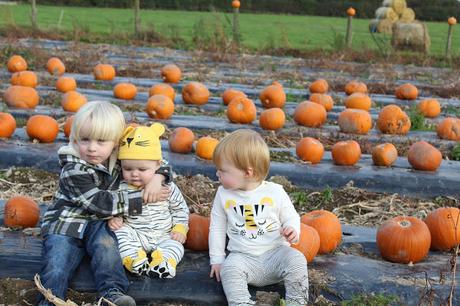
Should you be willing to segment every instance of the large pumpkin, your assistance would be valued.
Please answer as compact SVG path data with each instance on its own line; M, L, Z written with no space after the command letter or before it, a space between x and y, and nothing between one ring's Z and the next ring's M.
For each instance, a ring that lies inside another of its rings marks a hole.
M256 119L257 114L257 110L255 105L253 101L247 98L238 98L232 100L228 105L226 114L230 122L237 123L245 124L249 124Z
M76 91L67 91L62 97L61 101L61 105L65 111L72 112L77 112L80 108L82 106L87 103L87 98L83 95Z
M460 119L458 118L444 118L438 125L436 130L437 132L438 137L449 140L458 141L460 140Z
M70 91L75 91L77 87L77 84L74 78L70 77L62 76L58 78L55 85L56 85L56 90L60 92L66 93Z
M193 131L187 128L183 127L177 127L171 134L168 140L169 146L170 151L177 153L187 154L192 151L193 145L195 138Z
M180 81L182 73L181 72L180 68L174 64L169 64L162 67L160 72L162 77L163 81L169 83L177 83Z
M382 257L386 260L398 263L415 263L420 261L425 258L429 251L431 240L430 232L426 224L422 221L414 217L399 216L386 221L378 228L376 237L377 245Z
M346 84L344 89L346 94L349 95L350 95L354 93L360 93L367 94L368 90L366 85L365 83L354 80L352 80Z
M417 170L430 171L436 171L441 164L442 160L442 156L441 152L430 144L424 141L420 141L411 145L408 152L408 160L412 167Z
M222 97L223 103L224 105L228 105L234 98L238 97L245 98L247 97L245 93L241 91L230 88L228 88L223 92Z
M388 134L396 134L403 135L407 134L410 129L411 125L410 119L404 111L402 111L400 107L396 105L387 105L381 110L378 116L377 124L377 128L383 133Z
M100 80L109 81L114 79L116 74L115 68L112 65L108 64L98 64L94 67L93 72L94 77L96 80Z
M160 83L153 85L149 90L149 97L156 95L162 95L166 96L170 98L172 102L174 102L176 93L175 92L174 88L170 85L165 83Z
M293 119L300 125L308 127L319 127L325 123L327 118L327 113L325 109L322 105L312 102L308 101L304 101L299 104L295 109Z
M442 207L444 208L439 208L429 213L426 218L425 221L429 229L431 236L431 249L436 250L447 251L460 244L460 210L456 207Z
M372 119L370 115L367 111L360 109L346 109L340 113L338 119L338 124L341 131L345 133L360 134L367 134L372 127Z
M53 142L56 138L59 131L59 127L57 121L53 118L49 116L43 115L32 115L28 120L26 124L26 131L28 135L31 139L35 139L41 142L45 143L49 143Z
M422 101L417 105L417 107L418 111L424 115L426 117L430 118L434 118L438 116L441 112L441 107L439 101L436 99L426 99Z
M205 136L203 137L202 137L197 141L195 150L198 157L209 160L212 160L214 151L219 142L219 140L209 136Z
M320 162L323 156L324 152L324 147L320 141L314 138L309 137L305 137L300 139L296 146L296 154L301 160L315 164Z
M209 236L210 218L199 215L195 213L191 213L189 216L189 228L186 241L184 247L190 250L197 251L207 251L209 248L208 240Z
M58 58L56 57L51 57L47 62L46 67L48 72L52 75L56 76L60 76L65 73L65 66L63 62Z
M11 86L4 92L4 98L7 105L11 107L22 108L34 108L38 105L39 101L39 96L37 92L34 88L23 86Z
M360 159L361 155L361 151L360 146L356 141L352 140L346 141L341 141L334 144L331 151L333 160L335 164L345 166L351 166L356 164Z
M4 208L4 224L8 227L14 228L18 228L35 227L39 220L40 216L40 212L38 204L32 199L28 197L24 196L14 196L7 201Z
M370 98L367 94L359 93L361 92L357 92L350 95L346 98L344 103L347 109L348 108L357 109L361 109L367 111L369 111L371 107L372 103L371 99Z
M320 243L319 254L324 254L332 252L340 244L342 237L342 231L340 222L336 215L329 211L325 210L315 210L305 214L301 218L301 222L314 228L315 228L319 235L320 239Z
M16 72L23 71L27 70L27 63L23 57L19 55L14 55L10 57L7 64L8 71L12 73Z
M263 107L268 108L281 108L285 105L286 99L286 95L282 86L278 85L270 85L262 90L259 96L259 98L263 106Z
M8 113L0 112L0 138L8 138L12 136L13 135L16 128L16 121L14 117L10 114Z
M310 93L318 93L323 94L327 93L327 92L329 88L328 82L324 79L318 79L311 83L309 87Z
M285 123L285 114L283 110L279 108L271 108L265 110L261 112L259 119L259 124L263 129L270 130L277 130L283 127Z
M311 263L318 252L320 247L320 237L316 229L306 224L301 223L301 230L299 240L297 244L291 244L291 248L292 247L298 250L303 253L307 261L307 263Z
M383 143L385 144L380 144L373 147L372 152L372 158L375 165L388 167L392 165L396 160L398 156L398 153L396 147L391 143Z
M309 100L309 101L320 104L321 105L325 108L327 112L331 111L334 105L334 102L331 96L327 94L314 93L310 95Z
M148 100L146 104L145 111L150 118L157 119L169 119L173 115L174 111L174 104L172 100L167 96L160 94L156 94L158 95L151 96Z
M418 95L418 91L417 87L409 83L406 83L396 88L395 94L398 99L409 100L413 100L417 99Z
M21 72L17 72L12 75L10 81L11 85L17 85L22 86L31 87L35 88L37 86L38 82L37 76L34 72L30 71L19 71Z
M183 87L182 92L183 101L187 104L202 105L208 103L209 97L210 97L210 93L207 87L201 83L197 82L191 82L189 83Z
M114 87L113 92L115 97L119 99L130 100L131 100L135 98L137 94L137 90L136 86L130 83L119 83Z

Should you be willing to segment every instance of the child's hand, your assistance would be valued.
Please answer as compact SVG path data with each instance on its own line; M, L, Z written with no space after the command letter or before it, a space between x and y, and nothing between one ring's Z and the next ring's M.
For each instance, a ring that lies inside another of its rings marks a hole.
M164 176L160 174L155 174L148 184L146 184L143 191L143 199L144 203L149 203L168 200L171 192L169 186L163 186L162 184L164 180Z
M287 226L281 229L281 231L282 236L284 236L287 241L292 244L293 243L298 241L297 233L294 228L290 226Z
M108 220L108 224L109 228L113 231L117 230L121 228L123 224L123 219L120 217L114 217Z
M221 281L220 276L221 264L212 264L211 267L210 278L213 278L215 274L216 277L216 279L219 283Z
M171 232L171 236L170 234L171 239L172 239L181 243L182 244L184 244L186 240L186 236L181 233L175 232Z

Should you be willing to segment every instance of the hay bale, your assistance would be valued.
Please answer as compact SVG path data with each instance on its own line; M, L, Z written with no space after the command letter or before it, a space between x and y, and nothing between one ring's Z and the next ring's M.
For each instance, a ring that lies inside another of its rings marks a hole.
M387 19L393 22L394 22L398 21L399 17L397 13L395 12L393 8L389 7L379 7L375 12L376 19Z
M393 24L390 20L386 19L374 19L370 21L369 26L369 30L374 33L379 33L392 34L392 28Z
M382 4L383 7L392 7L393 0L384 0Z
M392 4L391 6L398 15L401 15L403 12L406 7L407 9L407 5L406 0L392 0Z
M405 50L420 51L425 52L429 51L430 43L430 39L428 31L426 26L423 22L416 21L412 23L406 23L398 22L394 23L392 29L393 33L392 40L392 46L397 50Z
M413 9L409 8L405 8L400 16L400 21L406 23L410 23L414 21L415 19L415 13Z

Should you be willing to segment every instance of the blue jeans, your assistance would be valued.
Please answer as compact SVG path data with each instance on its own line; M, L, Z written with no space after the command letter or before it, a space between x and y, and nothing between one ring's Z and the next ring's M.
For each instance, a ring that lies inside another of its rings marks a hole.
M40 274L41 280L44 287L51 290L54 295L64 300L69 283L85 254L89 254L92 271L97 290L103 297L109 289L118 289L124 293L127 291L129 283L119 254L116 238L114 234L107 226L106 221L93 221L88 224L85 230L83 239L76 238L57 234L50 234L43 240L42 257L43 265ZM41 301L40 306L53 305L49 303L41 296Z

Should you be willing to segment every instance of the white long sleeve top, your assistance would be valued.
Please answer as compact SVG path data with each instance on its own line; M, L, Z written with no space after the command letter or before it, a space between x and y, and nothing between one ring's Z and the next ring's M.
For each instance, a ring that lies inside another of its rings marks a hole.
M290 245L281 234L280 229L290 225L295 229L298 237L300 233L300 216L296 211L289 197L281 185L275 183L263 181L256 189L248 191L236 190L229 190L219 186L214 200L211 215L211 221L209 239L210 264L221 264L226 256L225 250L226 234L229 238L227 249L231 252L239 252L257 256L281 245Z

